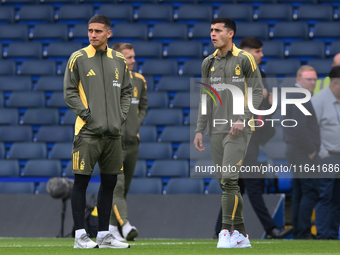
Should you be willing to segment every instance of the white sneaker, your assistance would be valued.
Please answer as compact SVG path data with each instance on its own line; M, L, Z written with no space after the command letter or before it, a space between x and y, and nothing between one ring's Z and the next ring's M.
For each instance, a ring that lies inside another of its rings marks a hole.
M128 222L123 226L122 231L123 237L128 241L134 241L134 237L135 239L138 235L138 231L136 227L135 226L131 226L129 222Z
M111 233L110 233L105 236L106 237L100 238L96 237L96 239L97 244L98 242L99 248L130 248L130 245L128 244L117 241Z
M83 234L79 237L81 238L75 238L74 248L90 249L93 248L99 248L98 244L92 241L87 234Z
M234 230L232 235L230 239L230 248L251 248L251 245L249 240L249 236L244 237L244 235L240 233L236 230Z
M221 230L219 234L219 238L217 246L217 248L230 248L230 234L228 230L226 229L222 229L224 230Z
M112 235L113 235L116 240L121 242L123 241L127 241L126 239L122 237L119 231L117 226L111 226L110 224L109 230Z

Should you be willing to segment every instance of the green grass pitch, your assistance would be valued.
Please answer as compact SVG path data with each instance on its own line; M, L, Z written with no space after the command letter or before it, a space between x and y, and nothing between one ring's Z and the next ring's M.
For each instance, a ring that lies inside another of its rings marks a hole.
M319 254L340 254L340 241L301 240L251 240L252 248L234 249L216 249L217 240L175 239L139 239L134 242L130 242L132 248L128 249L91 249L87 250L81 249L73 249L74 239L70 238L0 238L0 255L27 255L31 254L38 255L52 255L101 254L99 255L114 254L158 255L163 254L168 255L172 254L176 255L223 254L259 254L263 255L268 254Z

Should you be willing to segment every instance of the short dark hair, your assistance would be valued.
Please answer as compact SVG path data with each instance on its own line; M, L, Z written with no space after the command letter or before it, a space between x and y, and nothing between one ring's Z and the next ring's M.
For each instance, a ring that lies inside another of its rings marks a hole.
M336 66L332 68L328 76L331 78L329 79L339 79L340 77L340 66Z
M231 19L226 17L218 17L220 18L216 18L212 20L211 24L222 23L224 23L224 27L228 28L229 29L234 31L234 36L236 33L236 26L235 22Z
M130 43L120 42L115 44L112 47L112 49L116 51L121 52L125 49L127 49L132 50L133 48L131 44Z
M110 29L112 24L111 23L111 22L109 18L103 15L96 15L94 16L89 20L88 24L94 23L98 23L103 24L109 28Z
M240 48L243 49L247 48L254 49L258 49L262 47L263 47L263 43L258 39L257 38L252 36L247 36L249 37L244 37L240 43Z

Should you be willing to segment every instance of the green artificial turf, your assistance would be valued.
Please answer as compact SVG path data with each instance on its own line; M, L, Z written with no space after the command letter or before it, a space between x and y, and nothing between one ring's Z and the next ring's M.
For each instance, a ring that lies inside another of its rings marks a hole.
M260 255L270 254L340 254L340 241L298 240L251 240L252 248L234 249L216 249L217 240L175 239L139 239L134 242L128 242L132 245L130 249L73 249L74 240L71 238L0 238L0 255L25 255L29 254L40 255L53 255L98 254L102 255L111 254L122 254L155 255L163 254L186 255L211 254L262 254Z

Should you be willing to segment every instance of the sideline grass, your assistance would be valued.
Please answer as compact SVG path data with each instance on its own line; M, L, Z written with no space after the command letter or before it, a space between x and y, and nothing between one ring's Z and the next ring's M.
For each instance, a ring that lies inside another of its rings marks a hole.
M87 250L81 249L73 249L74 240L71 238L0 238L0 255L25 255L29 254L40 255L64 255L87 254L98 254L102 255L111 254L121 254L156 255L163 254L168 255L172 254L181 255L216 254L259 254L263 255L268 254L272 255L277 254L285 254L289 255L296 254L340 254L340 241L334 241L300 240L251 240L252 248L236 249L216 249L217 240L208 240L184 239L180 240L174 239L139 239L135 242L128 242L132 245L130 249L91 249Z

